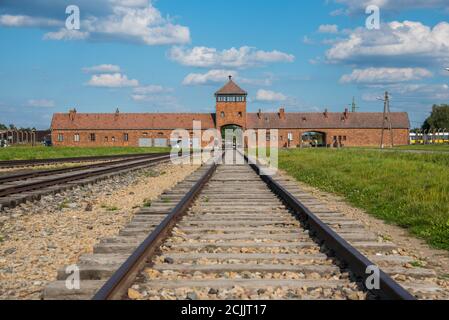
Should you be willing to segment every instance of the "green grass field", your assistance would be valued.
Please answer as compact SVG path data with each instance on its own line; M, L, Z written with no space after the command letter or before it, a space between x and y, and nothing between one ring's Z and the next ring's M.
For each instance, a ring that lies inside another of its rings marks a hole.
M449 152L449 144L443 144L439 145L435 144L437 145L417 145L401 146L395 147L395 149L400 150L410 150L429 151L440 151Z
M45 147L16 147L0 148L0 160L31 160L38 159L61 158L99 156L133 154L148 153L154 153L169 152L170 148L152 148L122 147L109 147L87 148L65 147Z
M369 213L390 223L398 225L407 229L413 234L424 239L430 244L435 247L449 250L449 155L439 154L414 154L398 152L381 153L376 151L349 149L335 150L317 149L313 150L285 150L280 152L279 166L300 181L326 191L341 195L351 204L365 210Z

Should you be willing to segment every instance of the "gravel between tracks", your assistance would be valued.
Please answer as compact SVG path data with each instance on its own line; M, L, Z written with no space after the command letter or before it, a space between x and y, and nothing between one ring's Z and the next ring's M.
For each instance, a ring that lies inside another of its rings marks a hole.
M16 208L7 210L0 215L0 299L40 299L41 292L48 282L55 280L57 269L75 263L82 254L91 253L93 247L100 239L116 235L129 221L144 201L157 198L165 189L169 189L195 170L197 166L177 166L165 164L153 168L140 170L106 180L93 185L73 189L63 193L44 197L40 202L23 204Z

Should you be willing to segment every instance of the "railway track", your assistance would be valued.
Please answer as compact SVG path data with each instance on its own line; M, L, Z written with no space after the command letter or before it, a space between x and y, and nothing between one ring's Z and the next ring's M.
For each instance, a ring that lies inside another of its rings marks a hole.
M150 156L153 154L125 154L123 155L99 156L81 157L59 158L46 159L24 160L12 160L0 161L0 169L11 168L19 168L41 166L45 166L61 164L74 163L90 162L111 161L119 159L126 159Z
M375 237L331 212L320 212L320 219L287 190L288 181L284 181L284 186L273 178L258 176L258 165L219 165L209 163L171 190L166 192L149 208L143 208L124 230L115 238L105 239L94 248L94 254L85 255L80 258L78 265L81 284L80 289L67 289L67 274L65 269L59 270L58 280L48 285L44 293L44 299L191 299L388 299L413 300L415 296L388 275L400 273L428 275L425 270L405 270L401 266L411 258L392 254L393 245L388 243L377 243ZM365 268L376 264L385 266L386 273L380 270L380 287L367 289L365 285L368 275ZM338 235L329 225L343 226ZM436 287L423 285L420 290L431 291ZM364 254L355 247L364 249Z
M124 159L92 164L88 165L78 166L58 169L44 170L36 170L25 172L16 173L0 175L0 185L5 183L23 180L40 177L79 171L98 168L105 167L113 165L126 164L131 160L150 159L156 158L162 156L166 156L170 153L162 153L160 154L149 154L142 156L138 156L134 158L128 158Z
M132 170L149 166L165 162L170 160L170 154L153 154L144 156L140 155L136 158L131 158L115 161L62 169L39 171L0 176L0 209L14 207L21 203L28 201L39 200L43 195L58 192L78 186L87 184Z

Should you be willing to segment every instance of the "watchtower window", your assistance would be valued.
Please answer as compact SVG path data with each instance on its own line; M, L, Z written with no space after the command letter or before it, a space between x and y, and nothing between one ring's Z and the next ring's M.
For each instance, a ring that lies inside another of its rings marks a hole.
M234 96L236 95L224 96L220 95L218 96L217 97L217 102L245 102L246 100L246 96Z
M225 118L225 113L223 112L221 112L221 118Z

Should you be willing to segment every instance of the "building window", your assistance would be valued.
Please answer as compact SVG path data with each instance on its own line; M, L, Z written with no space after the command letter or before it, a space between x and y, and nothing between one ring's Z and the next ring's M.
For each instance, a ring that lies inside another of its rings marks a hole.
M91 142L95 142L96 140L96 134L95 133L91 133L90 136L90 140Z
M288 139L289 141L293 141L293 134L292 133L288 133Z
M127 142L129 141L129 137L128 133L124 133L123 135L123 139L126 143Z
M266 133L266 141L270 141L271 140L270 133Z
M64 140L64 135L60 133L59 133L57 137L57 141L59 142L63 142Z
M343 141L347 141L347 136L343 136Z
M144 131L143 136L148 136L148 134L149 133L145 132Z
M238 115L241 119L243 115L242 112L238 112Z
M225 113L223 112L221 112L221 118L225 118Z
M114 142L116 141L115 137L113 136L112 135L111 141Z
M108 142L108 137L106 135L104 138L104 142Z
M80 142L80 135L78 134L74 134L74 142Z

